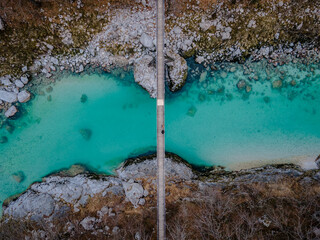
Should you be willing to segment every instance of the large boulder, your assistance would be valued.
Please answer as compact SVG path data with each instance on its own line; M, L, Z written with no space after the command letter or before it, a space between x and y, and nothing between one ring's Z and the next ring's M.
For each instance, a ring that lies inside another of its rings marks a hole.
M140 38L140 41L143 46L147 48L151 48L155 46L154 45L152 37L145 33L143 33Z
M144 191L143 187L139 184L134 182L130 182L131 181L127 182L123 182L123 186L125 193L126 196L128 200L132 203L134 207L138 207L140 200L144 195Z
M184 85L187 78L188 70L188 68L186 60L178 54L172 51L167 51L166 54L166 63L168 67L168 84L170 91L174 92L180 90Z
M18 98L19 102L23 103L29 101L31 96L29 92L25 90L22 91L18 93Z
M17 93L5 91L6 90L0 90L0 100L7 102L12 103L17 101Z
M135 62L134 67L134 76L135 82L136 82L149 92L149 93L152 98L156 98L157 90L156 68L155 64L155 60L152 56L148 55L144 55Z

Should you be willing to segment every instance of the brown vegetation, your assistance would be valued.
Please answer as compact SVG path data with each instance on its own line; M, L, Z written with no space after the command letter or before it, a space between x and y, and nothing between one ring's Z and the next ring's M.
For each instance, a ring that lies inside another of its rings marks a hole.
M187 239L284 239L318 239L320 235L320 188L318 183L314 184L299 183L296 179L289 178L275 183L244 183L221 187L210 187L201 191L186 183L168 184L167 211L167 233L168 239L180 240ZM156 239L156 200L153 192L146 200L146 205L136 209L129 203L124 201L124 197L114 196L104 197L98 196L90 200L88 205L79 212L74 213L63 219L59 219L54 222L54 228L45 223L37 224L33 222L17 221L11 220L1 225L0 232L0 239L23 239L25 235L32 236L32 230L43 230L49 239L134 239L138 236L142 239ZM105 215L95 227L95 235L90 231L85 231L79 223L83 218L88 216L97 217L97 212L104 206L111 208L115 215ZM110 228L108 234L97 230L105 228L106 225ZM73 225L72 233L66 233L66 226ZM116 225L120 229L116 234L111 231ZM180 197L170 197L174 195Z

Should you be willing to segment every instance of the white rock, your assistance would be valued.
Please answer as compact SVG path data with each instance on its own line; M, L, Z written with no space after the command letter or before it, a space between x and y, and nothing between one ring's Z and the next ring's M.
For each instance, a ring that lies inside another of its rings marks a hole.
M28 70L27 66L24 66L22 69L23 73L24 73Z
M147 48L152 48L154 46L152 37L145 33L143 33L140 38L140 41L143 46Z
M140 58L135 62L134 67L134 76L135 82L136 82L149 92L150 96L153 98L157 97L156 96L157 87L156 72L156 68L153 63L152 63L154 59L153 57L148 55L144 55L144 56Z
M21 77L20 80L25 84L29 83L28 82L28 78L26 77Z
M0 90L0 100L2 100L6 102L13 103L11 102L16 102L17 100L17 94L12 92L8 92L4 90Z
M84 68L82 64L79 66L79 73L84 71Z
M144 191L143 187L140 184L136 183L123 182L123 187L125 191L125 194L128 200L132 203L134 207L137 207L140 199L141 198L143 197Z
M24 86L24 85L21 80L17 80L14 82L17 87L19 88L23 88Z
M18 111L16 107L15 106L11 106L5 113L5 116L8 118L15 115Z
M157 173L157 163L156 158L152 158L154 159L146 160L138 164L135 163L125 167L120 167L120 168L116 170L119 177L123 179L133 179L149 177L155 177ZM193 174L192 169L185 164L174 161L168 158L165 158L165 164L166 166L165 173L167 177L177 177L182 179L189 180L195 177L194 172ZM143 195L146 196L147 192L144 191Z
M252 19L253 20L250 20L247 26L249 28L256 28L256 21Z
M188 68L186 60L178 54L172 51L167 51L166 53L168 69L168 74L169 78L168 81L169 89L174 92L182 88L185 83L187 76L188 72Z
M230 32L222 32L221 34L222 40L232 39L231 38Z
M303 24L303 21L301 24L297 26L297 30L300 30L302 28Z
M23 103L28 101L30 100L30 96L31 96L29 92L25 90L22 91L18 93L18 98L19 102Z
M6 86L9 86L13 83L7 78L5 78L1 80L1 83Z
M212 21L202 21L199 25L201 29L201 30L205 32L206 31L212 26L214 25Z
M85 230L91 230L95 229L95 224L97 223L97 219L93 217L87 217L83 219L80 223Z
M205 60L203 56L200 56L196 57L195 61L200 64Z

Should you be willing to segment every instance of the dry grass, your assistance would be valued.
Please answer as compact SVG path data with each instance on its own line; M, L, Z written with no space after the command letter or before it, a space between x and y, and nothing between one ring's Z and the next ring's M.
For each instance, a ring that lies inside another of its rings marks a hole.
M289 179L274 183L237 184L227 187L210 187L202 191L196 190L194 186L186 186L182 189L182 183L172 184L167 184L169 194L166 199L167 211L167 233L168 239L180 240L187 239L274 239L316 239L320 237L320 197L319 184L302 185L295 179ZM51 239L134 239L137 234L143 239L156 239L156 201L155 196L147 198L146 205L136 209L122 197L116 196L105 197L97 196L90 200L87 206L78 213L70 215L67 219L60 219L55 223L53 228L43 223L39 225L29 222L10 221L0 227L0 239L22 239L21 236L30 235L30 231L43 229ZM119 232L113 235L110 229L109 234L99 233L93 236L91 231L85 231L79 223L84 217L89 216L97 217L97 211L104 206L112 207L116 215L112 216L105 215L96 226L97 229L102 229L106 226L112 227L119 226ZM70 222L75 226L73 234L64 234L66 222ZM180 197L173 197L175 195Z

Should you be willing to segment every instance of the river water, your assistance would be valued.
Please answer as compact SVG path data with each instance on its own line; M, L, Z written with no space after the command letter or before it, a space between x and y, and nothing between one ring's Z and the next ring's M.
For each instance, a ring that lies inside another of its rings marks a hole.
M255 166L267 163L294 162L302 162L307 167L313 167L314 157L320 153L320 72L317 65L307 66L298 63L275 68L264 61L250 64L251 72L242 67L247 65L233 64L217 64L218 70L207 69L191 64L187 83L180 92L166 95L166 150L176 153L191 163L201 165L221 165L231 169ZM114 74L69 75L52 85L52 90L46 86L42 88L46 95L36 95L32 101L22 106L26 113L21 117L8 123L15 128L11 134L4 126L0 131L0 136L8 137L8 142L0 145L0 201L27 188L31 183L52 172L79 163L89 166L96 171L110 173L126 158L156 150L156 101L149 97L148 93L135 83L131 71ZM248 87L239 91L237 87L238 80L245 80ZM272 88L272 81L282 80L282 88ZM20 183L14 179L13 174L24 176Z

